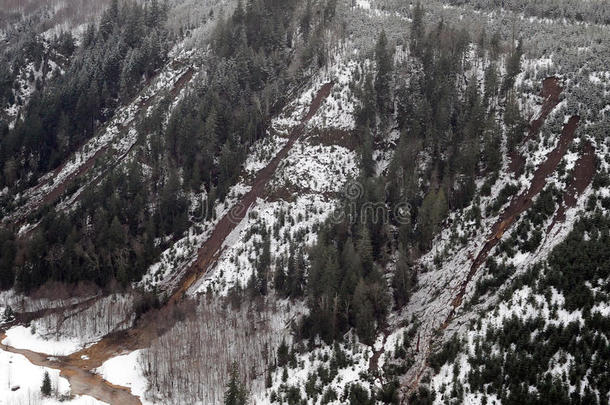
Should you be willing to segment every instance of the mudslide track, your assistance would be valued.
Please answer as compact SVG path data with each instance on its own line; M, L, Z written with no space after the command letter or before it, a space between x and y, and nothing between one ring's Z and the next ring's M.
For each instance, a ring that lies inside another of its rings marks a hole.
M28 216L44 206L53 204L59 200L65 193L68 188L76 179L80 178L89 172L94 166L98 159L112 152L109 146L105 145L78 166L75 170L68 174L59 182L53 185L47 190L41 189L45 182L41 182L25 192L30 195L30 201L13 213L9 218L11 222L20 226L25 222ZM176 97L179 93L194 76L195 70L191 67L182 74L175 83L170 92L172 97ZM136 117L130 123L137 123L137 117L146 112L148 108L159 94L155 94L144 100L138 103L138 112ZM127 150L127 151L116 157L115 161L91 181L95 182L112 168L119 164L131 151L135 145L135 142ZM54 179L67 167L68 160L52 171ZM120 130L123 133L127 133L128 129L121 125ZM81 150L86 147L87 142L77 150ZM103 131L107 128L103 126L99 131Z
M132 395L129 388L114 385L105 380L101 377L88 370L81 368L66 361L64 357L56 357L45 354L23 349L19 349L0 343L0 349L12 353L22 355L31 363L35 365L60 370L60 375L68 379L73 394L78 395L87 395L110 404L120 404L131 405L142 404L138 397ZM0 334L0 342L7 336Z
M528 133L523 142L524 144L532 137L538 134L547 117L559 103L560 95L563 89L559 84L559 79L555 77L549 77L544 80L541 95L544 99L541 108L540 112L537 118L531 121ZM525 163L525 159L516 149L509 154L509 169L518 176L522 173Z
M221 252L223 243L227 237L245 216L248 210L254 203L258 197L262 197L264 189L276 170L279 164L287 155L289 151L303 132L306 124L315 114L324 100L330 93L334 83L330 82L322 86L312 101L308 112L297 127L293 129L286 144L267 165L257 173L251 188L219 221L208 239L199 250L197 260L186 270L186 276L172 294L169 302L176 302L180 300L190 287L194 285L210 266L215 263Z
M443 325L443 329L450 323L454 316L456 311L461 304L467 287L479 267L484 263L488 256L490 251L496 246L501 239L504 233L513 225L521 214L531 207L533 200L542 190L546 184L546 180L549 175L553 174L561 160L567 151L574 138L575 133L580 117L576 116L572 116L564 127L557 146L547 155L547 159L540 165L534 174L529 189L513 200L494 225L487 241L473 262L467 276L461 285L458 293L453 301L451 311Z
M576 129L580 120L580 116L572 116L564 126L556 147L548 154L546 159L535 171L529 188L521 194L513 199L509 205L493 225L484 245L474 259L466 276L459 285L450 305L450 311L440 326L440 331L444 331L454 319L458 309L461 305L468 286L479 268L487 259L491 251L499 242L506 231L516 222L520 215L532 206L534 198L540 193L546 184L547 178L554 173L558 165L566 153L574 138ZM576 196L584 191L590 182L595 170L595 154L591 144L586 144L584 150L585 152L577 162L571 183L564 196L565 204L559 207L558 214L562 216L564 205L574 206L576 202ZM543 95L546 91L547 98L540 115L532 124L530 128L530 135L536 133L540 128L546 117L558 102L558 97L561 89L556 78L547 78L544 83ZM405 386L407 393L413 392L417 387L426 367L424 362L414 376ZM443 334L436 334L431 337L425 353L425 362L427 362L433 342Z
M596 158L595 149L588 141L583 148L583 152L575 163L574 169L571 177L563 196L563 201L556 213L554 219L547 229L547 237L557 222L564 222L566 208L575 206L579 197L591 183L596 171Z
M68 356L52 356L27 350L18 349L0 344L0 349L25 356L33 364L60 370L62 376L67 378L74 394L91 396L103 402L119 405L141 404L140 399L132 394L128 388L114 385L94 373L94 369L101 366L108 359L146 347L157 337L153 326L140 322L130 329L110 334L91 346ZM332 89L333 83L331 82L322 86L312 101L308 111L297 127L293 129L286 144L266 166L258 172L252 184L252 189L241 198L218 223L208 239L199 250L197 259L183 274L182 278L165 305L170 306L181 301L186 292L210 268L220 253L225 239L244 217L257 198L262 196L265 188L280 163L304 131L306 123L313 117ZM5 335L0 334L0 342L4 339Z

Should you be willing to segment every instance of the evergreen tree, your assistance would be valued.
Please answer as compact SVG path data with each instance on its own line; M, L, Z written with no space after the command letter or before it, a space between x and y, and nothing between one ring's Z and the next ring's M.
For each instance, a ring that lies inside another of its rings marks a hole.
M408 302L412 283L411 276L411 272L405 256L401 249L399 251L399 255L392 281L393 294L396 307L401 309Z
M388 48L388 43L385 31L382 31L377 41L375 52L377 67L377 74L375 78L375 90L377 98L377 108L379 113L382 117L386 117L386 115L392 108L391 104L392 96L390 87L392 71L393 67L392 54Z
M368 228L363 224L361 232L361 237L358 250L363 270L363 274L365 278L371 275L373 271L374 267L373 256L373 252L370 235Z
M247 405L247 400L248 394L246 389L242 382L241 383L237 362L233 362L230 370L229 381L227 384L227 388L225 392L224 401L224 405Z
M43 377L43 381L41 387L41 392L43 396L47 397L51 395L52 388L49 374L46 370Z
M277 351L277 366L280 367L284 367L287 363L288 365L289 357L289 348L284 339L282 339L282 341Z
M367 125L364 129L362 149L361 154L361 163L363 176L368 177L374 176L375 172L375 163L373 159L373 142L372 135L370 130Z
M419 212L417 221L420 238L420 246L422 250L426 251L430 248L433 238L437 233L440 222L444 219L447 209L447 203L443 189L439 188L438 190L430 190L425 197Z
M505 93L512 88L514 84L514 80L521 70L521 58L523 54L522 42L523 41L519 40L517 46L513 48L512 52L509 56L507 61L506 70L506 74L502 88L502 92Z
M498 88L498 82L499 80L496 66L493 62L485 69L484 78L484 96L486 101L490 99L496 95Z
M424 13L424 9L419 1L418 1L415 6L413 13L412 23L411 30L411 52L416 56L422 56L422 50L425 31L423 19Z
M373 306L367 295L368 288L363 279L361 279L354 293L355 317L355 322L356 332L363 343L371 345L374 343L374 338L376 330Z

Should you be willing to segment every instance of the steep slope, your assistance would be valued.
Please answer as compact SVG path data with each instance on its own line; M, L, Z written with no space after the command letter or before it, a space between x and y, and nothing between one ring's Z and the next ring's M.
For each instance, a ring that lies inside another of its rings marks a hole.
M215 30L207 51L182 51L193 38L183 37L162 69L68 160L23 193L15 211L2 222L19 226L21 241L34 240L56 228L69 234L65 218L83 215L83 238L92 237L91 224L104 224L100 231L119 256L90 261L82 268L108 269L129 290L115 294L93 289L69 299L25 299L16 291L0 294L1 305L17 312L5 314L4 326L32 332L32 342L12 347L2 334L0 350L25 356L32 364L61 371L75 393L111 403L221 403L233 360L254 403L531 403L542 399L578 403L607 402L608 245L610 81L604 63L608 50L599 45L609 34L607 25L557 19L542 20L508 10L480 8L474 2L429 2L425 10L382 1L339 1L330 12L323 1L312 15L306 4L283 27L297 27L281 43L289 66L287 76L270 74L273 63L260 63L266 50L248 38L237 52L233 42L257 9L236 7L225 26ZM95 248L80 245L71 237L15 255L16 266L45 249L41 262L59 269L64 245L90 258ZM67 342L81 323L81 346L56 357L35 348L41 338ZM579 44L577 52L548 47L548 42ZM199 27L188 35L208 35L212 27ZM321 24L311 33L308 16ZM102 316L101 326L82 319ZM80 211L94 201L101 209ZM521 30L521 41L515 41L515 25ZM0 234L8 247L14 239ZM132 372L114 376L121 367ZM583 16L593 19L587 4Z

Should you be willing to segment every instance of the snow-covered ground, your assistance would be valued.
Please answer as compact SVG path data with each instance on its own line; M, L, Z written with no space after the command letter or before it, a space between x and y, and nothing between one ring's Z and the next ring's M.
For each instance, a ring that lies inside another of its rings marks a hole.
M262 229L270 233L271 269L275 269L276 259L288 255L290 243L296 241L301 248L315 244L317 228L333 211L347 181L358 176L357 154L345 147L332 144L333 137L321 144L316 140L321 130L348 130L353 128L353 101L349 85L352 73L359 67L354 61L341 62L339 57L331 67L314 78L311 83L272 123L274 129L263 142L277 152L285 143L285 135L298 124L308 110L312 99L323 84L333 81L335 85L330 95L321 105L318 111L307 124L305 132L293 146L279 166L268 187L269 196L256 202L247 215L225 241L225 248L213 271L209 271L201 281L190 290L194 293L203 293L209 290L224 294L237 283L245 286L252 275L263 242ZM246 164L247 174L263 167L272 157L272 153L261 153L261 145L255 145L254 152Z
M224 203L214 205L215 213L211 219L206 220L204 213L197 218L192 218L193 224L187 231L185 236L164 251L157 262L151 265L142 279L137 285L150 289L156 288L170 292L180 279L182 272L196 259L198 250L208 238L218 222L250 188L241 181L230 189ZM191 206L193 207L205 201L206 196L203 194L192 198Z
M0 405L54 405L58 404L81 405L94 405L103 403L88 396L71 397L69 382L64 378L59 376L59 370L36 366L29 362L24 356L0 350ZM52 389L52 394L49 398L41 396L41 387L45 371L49 373Z
M149 85L129 104L121 107L114 113L113 118L106 123L93 138L89 140L78 150L72 155L65 165L54 171L49 172L38 180L38 185L26 190L23 194L16 197L17 201L21 200L25 202L12 216L19 217L27 214L32 207L40 203L47 194L79 171L86 164L99 153L107 148L112 148L114 159L118 162L129 152L136 141L138 136L135 126L138 114L143 111L143 106L158 103L164 95L166 89L173 89L180 79L188 73L189 69L194 69L190 61L197 56L193 50L182 50L174 59L174 63L168 63ZM84 188L83 185L76 193L59 205L60 210L72 207L76 198ZM186 93L183 87L177 97L178 99ZM28 228L23 227L22 231Z
M317 195L298 196L294 202L289 202L281 200L268 202L259 199L255 205L249 211L247 216L234 231L230 234L225 243L226 247L213 271L208 273L194 289L195 293L203 293L210 289L222 295L226 294L229 288L237 284L246 285L254 270L256 261L259 256L262 243L261 231L263 227L270 233L271 259L274 264L276 259L283 255L288 255L291 241L299 240L299 247L312 245L316 239L317 226L334 210L334 204Z
M81 340L76 338L56 340L50 339L45 339L38 335L31 327L16 326L6 331L6 337L1 343L16 348L30 350L51 355L66 355L77 351L83 347Z
M264 404L271 403L271 393L281 396L281 392L292 387L297 388L302 398L307 398L305 384L313 380L316 386L320 387L324 393L328 390L333 390L340 398L346 388L353 384L358 384L370 392L369 382L365 377L368 373L370 359L373 353L371 347L360 343L352 336L347 336L346 342L336 345L339 350L345 358L347 364L337 367L337 374L330 377L330 382L322 382L318 376L320 368L327 368L330 359L337 356L334 347L325 345L313 350L297 355L296 361L297 367L293 368L289 365L274 371L272 378L272 386L265 391L253 396L256 403ZM344 403L338 399L329 403L337 404ZM310 403L317 403L310 399Z
M141 352L137 350L128 354L114 357L103 363L102 366L95 370L99 375L112 384L130 388L132 394L138 396L143 405L152 404L146 400L144 396L149 384L138 361Z

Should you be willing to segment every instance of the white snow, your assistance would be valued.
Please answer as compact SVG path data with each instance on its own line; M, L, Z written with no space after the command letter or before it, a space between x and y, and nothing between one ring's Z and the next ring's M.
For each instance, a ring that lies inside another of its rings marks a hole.
M66 355L77 351L83 347L82 342L77 338L57 340L44 338L32 331L31 327L16 326L5 332L7 336L1 343L15 348L31 350L36 352L45 353L51 355Z
M81 405L104 404L88 396L78 396L71 398L68 380L59 376L59 370L36 366L31 363L24 356L0 350L0 405L54 405L58 404ZM51 397L43 398L40 391L45 370L49 373L52 389Z
M138 396L144 405L148 403L144 398L144 394L148 387L148 382L138 361L141 352L137 350L128 354L114 357L104 362L100 368L94 370L99 374L107 381L113 384L130 388L132 394Z

